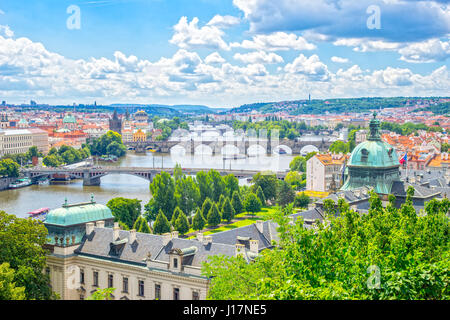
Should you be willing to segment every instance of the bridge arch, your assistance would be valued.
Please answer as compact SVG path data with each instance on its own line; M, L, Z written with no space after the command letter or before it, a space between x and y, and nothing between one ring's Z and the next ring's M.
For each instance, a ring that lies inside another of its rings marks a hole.
M320 150L314 145L307 145L303 147L302 147L300 151L300 155L304 157L305 156L309 153L314 152L319 152Z
M170 152L171 154L184 155L186 154L186 149L183 145L179 144L176 145L170 148Z
M247 152L248 156L255 156L262 155L266 154L267 150L262 146L258 144L254 144L248 147Z
M195 147L194 154L203 155L212 155L213 153L213 149L208 145L202 144Z
M221 151L222 155L232 156L241 154L240 153L239 148L234 145L232 145L228 144L221 148Z
M279 145L272 149L273 154L292 154L292 150L289 146L285 145Z

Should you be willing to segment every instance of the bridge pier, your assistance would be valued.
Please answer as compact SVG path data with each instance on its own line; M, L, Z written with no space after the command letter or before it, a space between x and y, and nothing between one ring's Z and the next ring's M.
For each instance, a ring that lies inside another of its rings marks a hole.
M99 177L92 178L89 173L90 172L85 172L83 175L83 186L100 186L101 181Z

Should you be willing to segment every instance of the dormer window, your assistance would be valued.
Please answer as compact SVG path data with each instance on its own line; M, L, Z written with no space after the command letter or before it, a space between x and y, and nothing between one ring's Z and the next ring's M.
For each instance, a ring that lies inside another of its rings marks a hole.
M364 148L364 149L361 150L361 161L363 162L367 162L368 158L369 152L368 150Z
M174 268L178 268L178 258L174 258L173 261L173 266Z

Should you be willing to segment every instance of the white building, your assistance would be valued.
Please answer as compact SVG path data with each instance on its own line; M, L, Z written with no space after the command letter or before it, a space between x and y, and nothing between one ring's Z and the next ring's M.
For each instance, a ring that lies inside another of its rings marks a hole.
M317 154L307 161L307 170L306 174L307 184L306 186L307 190L313 191L328 192L339 189L342 183L342 173L344 164L346 160L346 155L340 154Z

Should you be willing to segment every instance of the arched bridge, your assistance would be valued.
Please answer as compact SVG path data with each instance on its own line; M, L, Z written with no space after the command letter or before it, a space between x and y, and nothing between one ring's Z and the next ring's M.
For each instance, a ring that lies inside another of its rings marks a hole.
M83 185L88 186L96 186L100 185L101 177L111 174L125 174L134 175L145 179L151 182L154 176L164 171L172 175L174 171L174 168L157 168L123 167L88 167L71 169L65 168L53 168L39 167L22 170L22 173L33 180L40 179L38 178L52 176L56 174L68 176L73 179L83 179ZM214 169L222 175L232 174L238 178L245 178L252 177L261 171L247 170ZM182 168L182 172L187 175L194 175L201 171L208 171L211 169L199 168ZM287 172L275 172L278 179L284 179Z
M271 154L275 150L280 147L286 147L292 151L292 154L299 154L302 148L308 145L312 145L316 147L321 151L327 151L332 143L332 141L326 139L307 141L297 141L286 139L284 139L269 141L271 139L263 141L251 141L247 140L239 141L215 141L199 141L195 140L185 141L152 141L130 142L125 143L129 150L134 150L138 153L144 153L150 149L157 151L155 152L169 153L171 149L176 146L181 147L188 153L194 154L196 149L203 146L210 148L212 154L221 154L224 148L230 147L234 146L236 150L239 150L239 154L247 155L249 148L253 148L257 146L261 147L265 150L267 154Z

